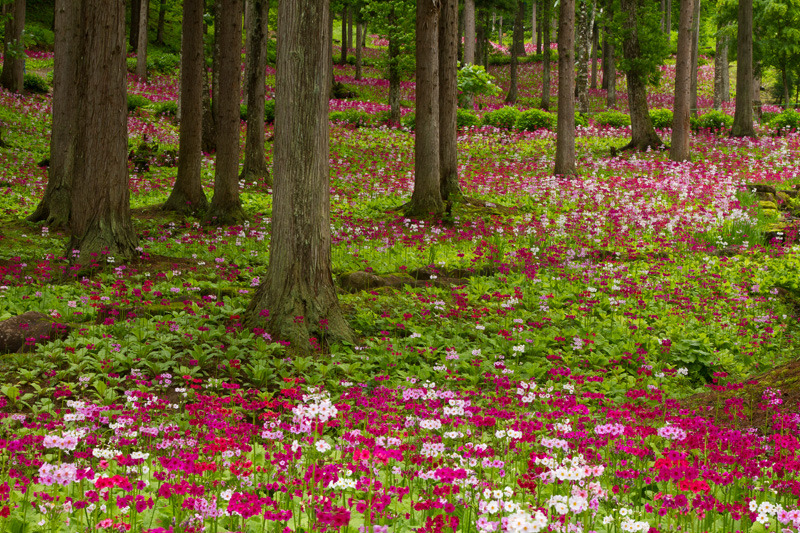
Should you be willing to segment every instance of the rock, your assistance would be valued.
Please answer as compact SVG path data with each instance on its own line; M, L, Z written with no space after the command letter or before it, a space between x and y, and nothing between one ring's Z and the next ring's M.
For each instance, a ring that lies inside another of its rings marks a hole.
M350 273L344 274L339 277L339 283L344 290L350 292L356 292L374 289L384 287L398 287L406 285L413 286L424 286L424 282L419 282L406 275L378 275L362 271L358 271Z
M66 325L53 323L48 315L30 311L4 321L0 322L0 353L30 352L34 350L35 345L52 342L53 340L66 338L72 328Z
M777 192L774 186L762 184L743 184L749 191L755 190L756 193L769 193L774 195Z
M778 207L776 203L773 201L761 200L763 201L759 201L759 207L763 210L770 210L777 211Z

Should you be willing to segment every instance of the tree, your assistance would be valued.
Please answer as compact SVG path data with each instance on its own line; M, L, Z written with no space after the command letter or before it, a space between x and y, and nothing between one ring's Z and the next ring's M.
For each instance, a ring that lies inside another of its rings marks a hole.
M753 78L753 0L739 0L738 11L737 78L734 118L730 134L733 137L755 137L753 118L753 91L748 89L752 88Z
M576 175L575 162L575 102L574 98L575 78L574 36L575 20L575 0L560 0L559 24L558 33L558 51L559 55L558 70L558 100L557 133L554 175L571 176ZM544 53L550 53L547 45Z
M457 85L458 13L458 0L442 0L438 26L439 70L439 147L440 169L440 192L443 202L451 201L461 196L461 190L458 180L457 155L457 129L458 89Z
M278 52L277 57L273 213L269 263L265 277L247 308L246 319L249 324L265 328L273 336L290 342L291 349L301 353L311 352L310 338L315 338L321 344L353 339L339 305L331 273L331 259L329 159L328 86L330 64L329 3L312 0L280 1L278 7Z
M357 10L355 18L356 18L356 44L355 71L354 79L358 81L362 79L363 49L363 42L364 24L361 18L360 10Z
M444 206L440 191L439 116L439 88L438 19L442 0L416 0L416 59L415 174L414 188L410 202L405 207L405 215L412 218L426 218L443 214Z
M577 63L576 96L578 103L578 109L580 113L588 113L589 109L588 90L589 86L588 65L592 39L592 29L594 25L595 9L595 1L590 5L588 0L581 0L578 11L577 30L577 40L578 38L576 59Z
M149 0L141 0L138 37L137 50L136 74L142 82L147 80L147 56L148 34L149 6Z
M208 203L201 184L202 144L203 83L204 73L203 26L204 0L183 0L181 80L180 85L180 96L181 116L179 140L178 174L172 191L162 209L184 213L192 213L207 209Z
M80 4L71 0L56 0L54 12L54 61L51 138L50 143L50 163L48 169L48 182L43 196L36 209L27 219L32 222L43 222L53 228L64 228L68 226L71 208L71 191L73 180L75 158L78 99L77 69L80 38Z
M157 23L157 34L155 42L160 45L164 45L164 29L166 9L166 0L160 0L159 7Z
M133 49L137 48L138 42L139 20L140 16L141 0L131 0L130 32L129 35L129 46Z
M791 107L791 90L798 85L797 78L800 71L800 0L773 0L759 4L754 15L754 32L758 36L757 49L753 52L756 58L760 57L762 64L774 68L779 77L774 87L775 94L787 108Z
M599 42L599 26L596 20L593 26L592 37L591 69L591 89L597 89L598 55L600 43Z
M25 58L23 35L25 19L26 0L15 0L10 7L10 13L7 13L4 36L3 63L2 74L0 74L0 85L11 92L22 93L24 84ZM4 5L4 10L8 6Z
M239 164L239 137L240 113L239 109L240 89L240 64L242 25L242 13L241 0L222 0L216 29L219 46L219 90L215 96L218 100L217 139L217 146L213 197L204 221L216 225L234 225L242 222L245 218L239 196L238 168Z
M672 143L670 149L670 160L675 161L684 161L690 159L690 98L692 69L691 64L693 53L693 18L695 10L694 6L700 0L680 0L680 10L677 47L673 126L672 131Z
M349 41L347 37L347 27L349 7L347 4L344 4L342 8L341 45L340 65L346 65L347 61L348 49Z
M93 262L97 254L105 252L117 259L129 259L134 256L138 241L132 225L129 203L127 157L127 125L125 39L125 13L124 0L71 0L80 11L78 17L81 39L76 57L76 79L80 81L74 103L77 107L77 117L75 131L75 157L71 193L70 238L67 250L78 250L71 259L82 266Z
M523 24L525 13L525 5L523 0L517 0L517 6L513 29L511 53L511 71L510 88L505 100L506 103L515 104L517 100L518 86L518 58L520 46L524 47L524 41Z
M264 119L265 101L266 66L268 7L268 0L252 0L252 11L248 21L250 25L247 29L247 33L250 38L250 46L247 51L248 67L246 71L247 77L247 130L244 163L240 177L246 181L265 181L270 185L265 149Z
M550 12L552 0L542 0L542 15L541 28L542 36L544 40L543 45L543 75L542 90L540 102L540 107L544 110L548 110L550 103L551 67L550 44L549 40L550 32Z
M718 29L716 37L716 48L714 68L714 88L713 107L718 110L721 109L722 103L729 101L729 80L728 49L729 37L721 20L718 20Z
M691 42L691 56L690 63L691 67L690 82L690 109L692 114L696 116L698 112L697 98L698 96L698 69L699 49L701 4L701 0L694 0L693 13L692 19L693 23Z

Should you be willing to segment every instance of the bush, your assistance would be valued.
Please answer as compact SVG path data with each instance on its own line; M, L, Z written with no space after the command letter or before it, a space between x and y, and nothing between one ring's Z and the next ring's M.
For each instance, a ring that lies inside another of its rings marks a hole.
M140 95L134 94L127 94L127 103L128 113L132 112L138 108L142 107L146 107L150 105L151 101L145 97Z
M517 106L521 107L532 108L539 108L541 103L541 99L537 97L519 97L517 101Z
M267 100L265 103L265 122L270 124L274 123L275 117L275 103L274 99L272 100Z
M180 58L177 54L164 53L162 54L154 54L151 60L148 60L148 69L158 73L165 74L172 73L178 69L180 65Z
M782 113L776 112L768 112L766 111L761 113L761 124L767 125L768 124L776 117Z
M161 116L167 116L176 117L178 109L177 102L173 101L165 101L154 104L154 111L156 115Z
M45 94L49 92L49 86L46 80L40 76L32 73L26 73L24 76L23 85L24 89L30 93Z
M474 113L470 111L463 109L458 108L457 111L457 128L467 128L477 126L481 124L481 119Z
M376 117L364 111L356 109L351 109L343 111L335 111L330 113L329 118L331 122L343 122L358 127L373 126L376 122Z
M576 112L575 115L575 126L578 127L588 127L589 123L589 120L587 115Z
M126 60L126 67L127 71L131 73L135 72L137 60L136 57L127 57Z
M610 111L602 112L597 114L594 119L597 126L617 127L623 127L631 124L630 117L626 114L619 111L612 110Z
M649 114L654 127L658 129L671 128L673 121L673 112L668 109L654 109L649 111Z
M698 117L694 117L691 121L692 129L708 129L718 131L724 128L729 128L733 123L733 117L721 111L716 110L712 110Z
M26 50L27 49L46 50L52 50L54 43L54 33L47 28L36 23L29 23L24 27L23 39Z
M514 107L507 106L486 113L483 117L482 124L488 126L492 126L497 128L510 130L514 127L521 114L519 110Z
M782 131L800 130L800 113L792 109L788 109L773 118L769 121L769 127L779 133Z
M550 130L554 129L556 123L556 119L555 115L545 111L537 109L531 109L521 113L515 124L515 129L523 131L534 131L538 129L546 129Z
M401 117L401 126L410 130L415 130L415 112L412 111Z

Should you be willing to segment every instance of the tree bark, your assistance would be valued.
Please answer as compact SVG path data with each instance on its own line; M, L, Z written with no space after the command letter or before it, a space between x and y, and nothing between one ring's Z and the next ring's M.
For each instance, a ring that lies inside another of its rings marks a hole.
M738 11L737 75L737 88L735 102L734 120L730 133L731 137L756 137L753 120L753 91L747 89L752 86L754 76L753 67L753 0L739 0Z
M439 141L440 176L440 193L443 201L447 202L456 199L462 195L458 179L457 156L457 120L458 98L457 80L458 0L442 0L438 24L439 60Z
M347 39L348 49L351 50L353 49L353 16L354 6L349 6L347 12Z
M541 109L548 111L550 104L551 76L551 59L549 43L544 43L543 52L543 75L542 90L540 102ZM542 0L542 20L541 26L542 38L547 33L546 28L549 28L550 20L550 10L552 0Z
M633 66L626 71L628 90L628 102L631 120L632 139L622 150L632 149L642 151L661 148L663 143L656 133L649 115L647 99L646 77ZM627 14L624 24L623 55L629 65L635 65L641 55L637 24L638 18L637 14L639 7L638 0L621 0L621 10Z
M267 29L267 0L252 0L253 4L250 20L251 27L247 28L248 35L252 35L251 47L247 58L248 66L247 72L249 77L246 81L248 88L247 111L247 129L244 164L239 178L249 182L264 182L271 185L266 159L264 126L266 69Z
M716 47L714 76L714 101L713 103L714 109L720 110L723 103L728 101L729 95L726 91L726 86L728 66L728 36L720 33L721 27L718 27L718 32L716 40Z
M697 102L698 96L698 74L700 19L700 6L701 0L694 0L693 15L693 24L691 40L691 53L690 102L690 111L695 117L698 113L698 106Z
M670 150L670 159L677 162L690 160L690 99L692 68L691 62L693 55L693 19L696 7L700 0L681 0L678 33L674 103L674 110L671 145Z
M600 43L599 42L599 26L596 22L593 24L592 41L591 66L591 82L590 84L592 89L597 89L598 57Z
M534 48L537 44L537 9L539 4L538 0L533 0L531 3L532 6L531 11L531 44Z
M588 113L588 88L589 84L588 69L588 63L591 40L590 16L589 11L588 0L580 0L580 4L577 10L576 30L578 43L576 53L577 72L575 90L575 96L578 106L578 111L583 114Z
M78 60L80 32L80 5L72 0L56 0L54 12L54 65L52 111L52 126L50 146L50 163L48 169L48 182L43 196L36 209L26 220L33 222L43 221L51 228L66 228L69 222L71 207L71 192L75 161L78 90L76 67Z
M340 42L341 44L340 50L341 52L340 61L340 65L346 65L347 63L348 48L347 29L348 10L348 6L345 4L342 9L342 15L341 38Z
M142 81L147 81L147 56L148 34L149 4L149 0L141 0L138 37L137 52L136 75Z
M464 64L476 64L476 28L475 5L475 0L465 0L464 7L464 19L465 35L463 61Z
M172 191L162 209L184 213L194 213L207 209L208 202L201 185L203 93L204 63L203 38L203 20L204 4L203 0L184 0L183 5L182 38L182 50L180 96L181 118L179 136L179 152L177 177Z
M164 28L166 8L166 0L160 0L157 25L157 30L156 43L160 45L164 45Z
M219 104L217 127L217 147L214 184L214 194L208 211L205 217L205 222L216 226L237 225L245 219L239 196L238 168L239 164L239 137L240 115L239 110L240 88L240 62L242 26L242 17L241 0L222 0L221 5L218 30L219 54L219 90L217 97Z
M440 191L439 116L439 94L438 19L442 1L417 0L416 41L416 72L415 177L414 188L410 202L406 206L406 216L413 218L427 218L440 216L445 211Z
M573 176L577 174L575 166L575 102L574 98L575 78L574 33L575 25L575 0L561 0L559 16L558 45L559 60L558 65L558 99L557 132L554 175ZM550 51L546 47L545 54Z
M362 80L362 58L363 48L362 43L363 23L359 22L356 22L356 47L355 80Z
M328 85L330 62L330 41L328 15L329 3L310 0L278 2L279 25L276 90L275 159L275 180L272 230L269 264L265 278L247 308L246 319L249 325L263 327L276 338L290 342L290 351L303 354L313 351L312 338L320 345L352 340L353 336L339 306L331 271L331 238L330 231Z
M71 0L80 4L81 43L77 59L76 75L79 81L76 100L77 112L73 182L71 191L70 238L67 250L72 262L84 267L107 259L98 256L105 252L116 260L128 260L134 257L138 241L132 225L129 203L127 157L127 124L125 38L125 0Z
M525 6L523 0L517 0L517 6L512 35L511 58L510 81L510 86L509 91L506 97L505 102L512 105L516 104L518 96L518 58L520 45L524 46L523 22L525 13Z
M665 24L666 34L668 45L671 40L672 16L672 0L666 0L666 17Z
M10 15L5 24L3 60L2 74L0 74L0 85L11 92L22 93L24 88L25 54L23 35L25 19L26 0L14 0Z
M214 32L213 51L211 75L211 114L214 127L215 137L213 143L216 149L218 139L220 119L219 113L220 67L220 49L221 45L219 31L222 24L221 14L222 4L222 0L210 0L213 2L214 20Z
M616 107L617 103L616 80L617 79L616 72L615 46L613 41L610 41L606 44L608 45L607 58L608 62L607 73L604 77L604 81L607 85L606 104L609 109ZM605 79L607 75L607 80Z
M131 0L131 8L130 25L129 40L128 42L130 47L135 50L138 44L139 27L139 23L141 4L141 0Z

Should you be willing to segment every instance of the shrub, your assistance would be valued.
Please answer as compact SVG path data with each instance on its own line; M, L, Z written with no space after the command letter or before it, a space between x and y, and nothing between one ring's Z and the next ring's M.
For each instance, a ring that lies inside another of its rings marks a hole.
M136 57L127 57L126 60L126 67L127 71L133 73L134 71L135 73L137 60Z
M26 49L52 50L54 43L54 33L49 29L34 22L26 24L23 35L24 44Z
M496 95L500 93L500 88L494 84L494 77L487 73L483 67L479 65L467 64L458 69L457 80L457 85L459 92L459 105L463 108L468 98L478 95Z
M145 97L141 95L133 94L127 94L127 104L128 112L132 112L138 108L142 107L146 107L151 104L150 100Z
M654 127L659 129L670 128L672 127L673 117L673 112L668 109L654 109L649 111L649 114Z
M498 128L510 130L514 127L521 114L519 110L514 107L507 106L486 113L483 117L482 124L488 126L492 126Z
M343 111L335 111L330 113L329 118L332 122L344 122L359 127L372 126L376 121L376 117L364 111L356 109L351 109Z
M729 128L733 123L733 117L721 111L716 110L712 110L692 120L692 127L698 129L709 129L718 131L724 128Z
M275 117L275 99L271 100L266 100L265 105L265 122L270 124L274 123Z
M631 125L630 116L619 111L612 110L610 111L602 112L597 114L594 119L597 126L620 127Z
M401 117L401 126L410 130L415 130L415 112L412 111Z
M521 107L532 108L539 108L541 103L540 98L536 97L519 97L517 101L517 106Z
M556 119L555 115L545 111L537 109L531 109L521 113L515 124L515 129L523 131L534 131L538 129L554 129L556 123Z
M26 73L24 76L23 85L25 90L32 93L45 94L49 92L49 87L47 81L42 77L32 73Z
M463 109L458 108L457 111L457 128L467 128L480 125L482 120L474 113L470 111Z
M180 67L180 58L177 54L164 53L162 54L154 54L151 60L148 61L148 68L156 72L164 74L172 73Z
M575 126L578 127L588 127L589 124L589 120L587 115L577 112L575 114Z
M776 117L781 114L778 112L768 112L766 111L761 113L761 124L767 125L768 124Z
M161 116L169 116L173 117L177 115L178 107L177 102L173 101L165 101L154 104L154 111L156 115Z
M782 131L800 130L800 113L792 109L788 109L772 118L769 122L769 127L779 133Z

